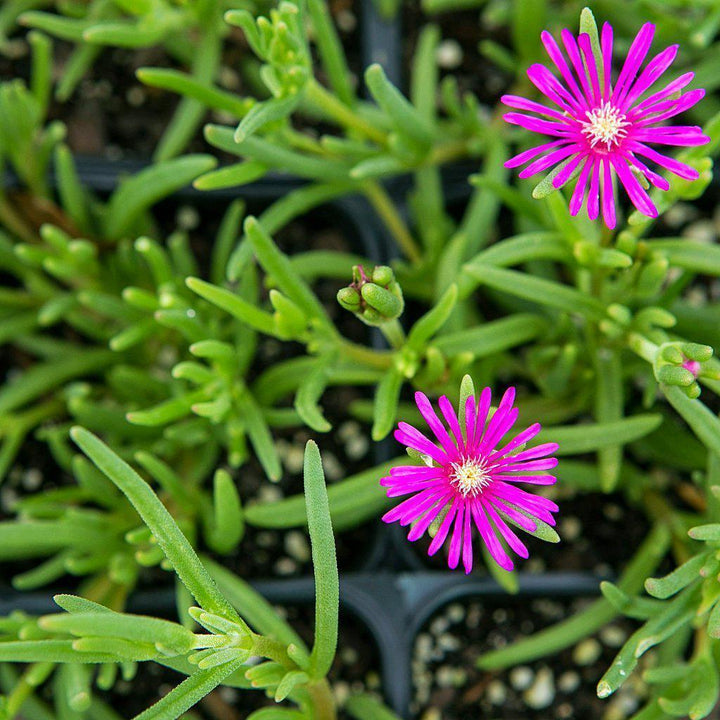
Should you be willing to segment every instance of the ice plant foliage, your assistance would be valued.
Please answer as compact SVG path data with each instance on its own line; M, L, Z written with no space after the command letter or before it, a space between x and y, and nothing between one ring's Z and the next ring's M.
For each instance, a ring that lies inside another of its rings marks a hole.
M551 485L557 480L547 472L557 465L557 459L549 457L557 448L557 443L545 443L529 449L520 448L540 432L540 423L533 424L500 447L498 446L517 420L518 411L513 405L515 390L511 387L504 394L495 412L491 414L491 389L485 388L477 401L472 395L466 399L464 421L460 421L447 397L440 397L438 405L446 424L441 421L427 397L421 391L415 394L416 405L436 438L434 443L417 429L405 422L399 422L394 438L423 456L427 464L394 467L381 481L389 497L413 495L382 516L385 522L399 521L402 526L412 525L408 538L416 541L438 520L439 525L430 545L429 554L434 554L450 535L448 565L456 568L461 556L466 573L471 571L473 563L473 525L493 558L504 570L512 570L514 565L500 538L518 555L527 559L529 551L507 523L531 532L537 528L536 519L551 525L555 524L552 513L559 509L553 501L518 488L518 484Z
M505 164L511 169L529 163L519 174L522 179L556 166L552 186L558 189L577 176L577 181L570 203L570 214L577 215L585 201L590 219L597 219L601 207L605 223L612 229L616 224L614 178L619 179L635 207L646 216L657 217L658 211L645 188L648 183L662 190L669 190L669 181L648 166L648 162L688 180L696 180L699 173L695 169L654 149L649 145L672 146L698 146L710 141L698 126L662 124L696 104L704 95L704 90L697 89L681 93L694 77L692 72L685 73L660 89L652 89L675 59L679 45L671 46L654 56L641 71L641 67L648 55L655 31L653 23L644 24L632 43L616 81L612 81L613 28L605 22L598 45L594 48L589 33L581 32L577 38L567 28L562 31L561 38L565 53L548 31L541 33L542 42L560 77L541 64L532 64L527 72L531 81L556 107L550 107L512 94L501 97L505 105L523 111L504 114L505 121L555 139L516 155Z

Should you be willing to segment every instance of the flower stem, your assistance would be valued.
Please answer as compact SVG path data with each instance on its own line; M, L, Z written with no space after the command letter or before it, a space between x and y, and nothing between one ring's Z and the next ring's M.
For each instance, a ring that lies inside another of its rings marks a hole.
M658 346L640 334L632 331L627 338L627 344L630 349L642 358L654 366L656 355L658 350Z
M0 196L0 222L9 230L25 242L35 242L38 238L30 226L24 220L14 209L9 201L4 196Z
M332 119L345 128L352 129L381 145L386 145L386 134L363 119L349 107L334 96L315 80L311 79L308 83L305 90L306 96L310 104L319 109L328 117Z
M397 318L379 325L380 330L393 348L399 348L403 346L405 342L405 334Z
M392 365L392 354L387 352L379 351L370 349L358 344L342 339L339 346L340 351L346 358L367 366L381 370L386 370Z
M417 264L421 259L421 253L406 225L384 188L378 182L370 181L363 185L364 193L391 233L397 244L407 258Z
M4 715L8 720L12 720L17 714L24 703L38 686L41 685L55 668L55 664L51 663L34 663L28 667L20 678L19 678L11 692L6 697L5 702Z
M313 718L316 720L336 720L336 710L334 698L327 680L323 679L309 684L306 687L312 703L313 709Z

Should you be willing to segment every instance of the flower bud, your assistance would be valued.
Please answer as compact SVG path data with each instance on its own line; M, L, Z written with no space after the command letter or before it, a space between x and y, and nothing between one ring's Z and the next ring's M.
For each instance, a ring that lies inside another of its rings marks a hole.
M362 266L353 266L353 283L337 292L338 303L344 308L354 313L366 324L376 326L395 320L401 315L404 308L404 301L401 288L394 278L394 274L391 268L387 266L377 266L367 274Z

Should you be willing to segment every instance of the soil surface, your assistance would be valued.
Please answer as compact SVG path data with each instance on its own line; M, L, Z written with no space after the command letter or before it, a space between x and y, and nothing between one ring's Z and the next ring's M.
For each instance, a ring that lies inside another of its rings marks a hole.
M630 621L623 619L610 624L597 634L551 657L517 666L508 671L490 672L476 669L476 661L485 652L503 647L515 640L573 615L588 604L590 600L522 599L488 601L477 598L468 598L445 605L430 618L416 638L413 650L413 718L417 720L474 720L487 717L497 720L584 720L603 717L612 707L618 720L628 717L642 705L634 675L610 700L598 700L595 691L596 684L609 666L619 648L634 628Z
M134 49L103 47L86 75L76 87L71 97L62 103L54 101L50 107L49 120L63 120L67 127L67 142L74 153L116 160L122 158L150 160L180 101L180 95L144 85L136 76L136 71L142 67L167 68L188 72L189 68L175 60L160 46ZM222 59L216 79L216 86L240 96L262 97L267 91L256 85L260 64L246 41L241 29L229 26L224 42ZM363 71L360 53L359 7L351 0L330 0L329 5L330 13L346 53L352 79L357 83ZM29 53L24 29L19 29L11 43L11 56L0 58L0 80L18 77L28 80L30 72ZM210 149L202 137L202 124L209 122L234 125L237 120L220 112L208 111L185 152L206 152ZM53 38L55 80L59 79L76 46L68 42ZM318 80L326 82L325 74L320 70ZM317 61L317 50L313 44L312 51Z

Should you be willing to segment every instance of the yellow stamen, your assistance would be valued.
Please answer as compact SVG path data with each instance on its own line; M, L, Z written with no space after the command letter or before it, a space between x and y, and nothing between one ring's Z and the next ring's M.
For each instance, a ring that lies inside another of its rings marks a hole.
M482 459L469 458L451 465L450 481L454 488L464 496L470 495L475 496L491 483L491 477L487 471L487 467Z
M586 112L587 121L582 123L582 132L588 140L593 149L599 143L604 143L608 152L622 141L627 135L626 127L632 124L627 120L625 115L621 113L619 109L608 102L604 102L601 106Z

